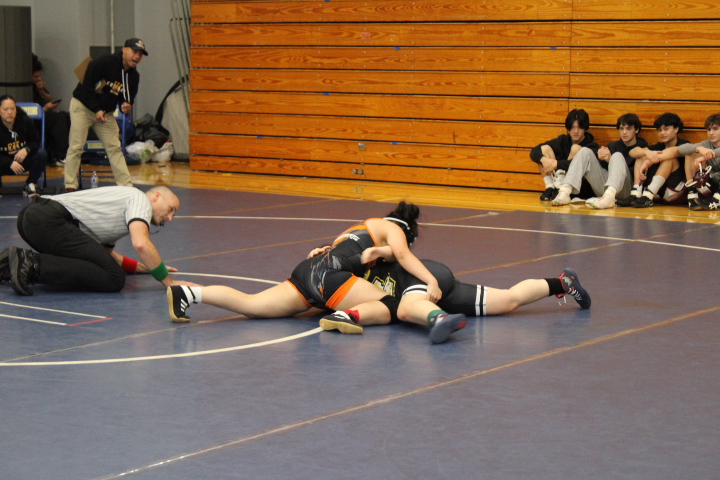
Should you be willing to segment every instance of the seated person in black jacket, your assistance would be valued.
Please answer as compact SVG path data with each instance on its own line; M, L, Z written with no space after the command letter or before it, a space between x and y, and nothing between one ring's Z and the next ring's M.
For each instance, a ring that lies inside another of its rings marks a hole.
M0 175L20 175L29 171L25 186L25 193L30 197L37 197L36 185L44 172L47 161L47 155L44 149L40 148L40 142L39 137L32 121L22 109L18 108L13 97L9 95L2 95L0 99L0 117L2 121L0 125Z
M545 184L546 189L540 197L542 201L552 201L559 192L559 188L564 182L564 178L572 160L582 147L588 147L596 157L600 146L595 142L592 134L586 131L590 128L590 117L584 109L574 109L568 113L565 122L567 133L536 146L530 151L530 157L533 162L538 163L539 170Z

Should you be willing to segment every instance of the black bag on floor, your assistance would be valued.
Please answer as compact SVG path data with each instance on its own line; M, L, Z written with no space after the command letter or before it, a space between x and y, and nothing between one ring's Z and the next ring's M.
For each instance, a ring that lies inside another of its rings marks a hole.
M150 114L146 114L135 124L135 136L134 141L139 141L144 142L149 140L153 142L157 148L161 148L169 138L169 131L166 129L156 120Z

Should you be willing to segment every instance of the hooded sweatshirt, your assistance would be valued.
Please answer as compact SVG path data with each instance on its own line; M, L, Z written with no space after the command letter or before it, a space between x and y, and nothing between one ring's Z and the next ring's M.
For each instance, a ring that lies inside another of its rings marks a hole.
M573 146L572 139L569 134L563 134L554 139L536 146L530 151L530 157L532 161L539 164L543 156L541 148L544 145L549 145L552 149L557 160L557 169L568 170L571 161L567 159ZM580 146L589 148L597 157L599 146L594 140L594 136L590 132L585 132L584 139L581 141Z
M126 73L123 68L122 51L112 54L104 55L93 60L89 63L83 81L78 84L73 93L73 97L79 100L90 110L95 113L101 110L110 113L114 112L118 104L125 102L133 104L138 89L140 76L136 69L131 67Z
M23 148L27 148L29 154L38 150L40 146L39 136L32 120L24 113L20 107L17 107L18 112L14 122L12 128L8 129L2 121L0 121L0 164L9 165L18 151Z

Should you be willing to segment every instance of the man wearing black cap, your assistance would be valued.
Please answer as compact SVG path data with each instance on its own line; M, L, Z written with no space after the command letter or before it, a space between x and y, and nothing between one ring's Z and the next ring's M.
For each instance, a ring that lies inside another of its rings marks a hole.
M143 57L148 55L143 41L137 38L127 39L121 52L100 56L89 63L83 79L74 90L70 106L71 125L68 152L65 164L65 186L67 191L78 190L78 176L82 153L86 142L89 128L93 128L98 138L102 142L111 165L116 182L120 186L132 186L130 176L119 139L119 128L113 114L118 106L123 113L129 113L138 91L139 81L139 73L135 70Z

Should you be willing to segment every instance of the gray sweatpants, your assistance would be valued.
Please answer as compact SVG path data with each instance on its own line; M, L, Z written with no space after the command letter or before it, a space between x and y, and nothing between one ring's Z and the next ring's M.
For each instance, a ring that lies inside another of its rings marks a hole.
M631 193L632 189L633 176L622 153L616 152L611 157L609 161L608 176L605 186L607 187L611 186L615 188L617 192L615 197L620 199L628 197Z
M602 168L593 151L583 146L578 152L571 161L570 166L566 174L564 183L572 186L572 194L579 194L583 178L587 179L597 197L602 196L606 182L608 178L608 171Z
M624 198L630 195L632 186L632 176L623 155L617 151L610 158L608 170L603 169L594 153L590 149L583 147L572 160L563 183L571 185L573 194L579 194L583 178L587 179L597 197L601 197L607 187L612 186L617 190L616 198Z

